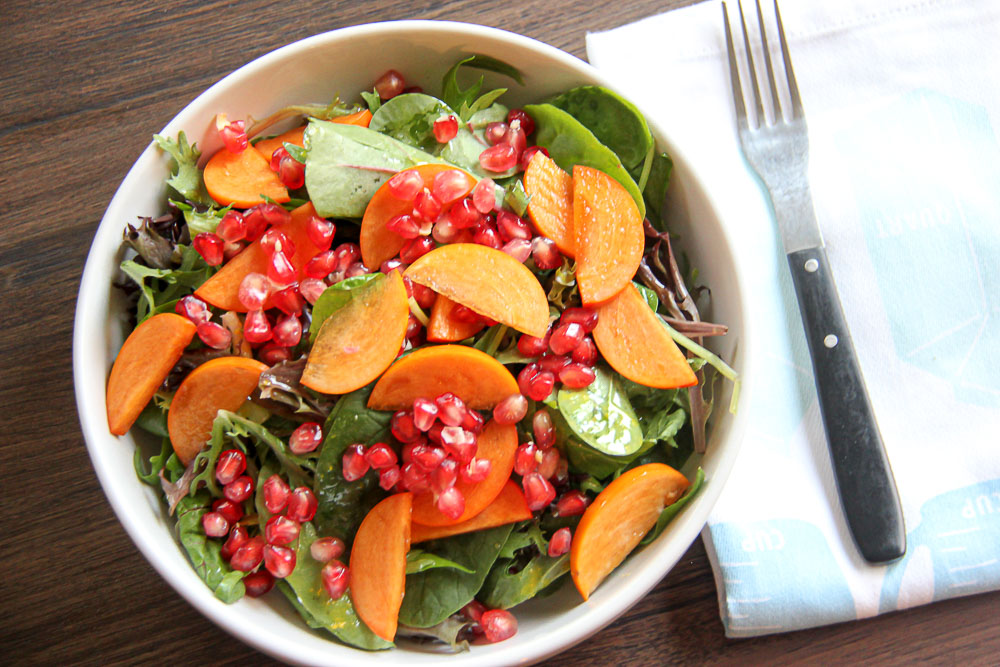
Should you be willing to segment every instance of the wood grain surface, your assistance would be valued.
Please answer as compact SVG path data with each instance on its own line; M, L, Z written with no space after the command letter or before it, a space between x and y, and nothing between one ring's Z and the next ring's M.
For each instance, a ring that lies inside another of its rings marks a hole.
M517 31L584 57L584 33L614 27L688 2L681 0L581 3L565 0L501 2L478 0L352 3L326 0L297 2L170 0L59 2L51 0L3 0L0 4L0 314L2 435L0 439L0 551L4 568L0 580L0 662L7 664L264 664L274 662L232 638L196 612L155 573L126 536L101 491L85 449L76 414L71 375L71 338L76 290L92 235L110 198L150 137L199 92L243 63L287 43L326 30L370 21L410 18L463 20ZM643 665L668 663L807 662L819 663L880 662L995 663L1000 655L998 593L954 600L870 620L752 640L726 640L720 623L711 569L699 541L658 587L621 619L549 665Z

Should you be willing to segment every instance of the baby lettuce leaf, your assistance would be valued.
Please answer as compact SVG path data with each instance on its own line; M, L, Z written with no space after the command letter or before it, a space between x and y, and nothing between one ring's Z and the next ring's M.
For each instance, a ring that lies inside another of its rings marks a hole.
M335 600L331 599L322 585L321 576L322 564L311 557L310 546L318 536L316 528L311 522L302 523L296 547L296 566L291 574L278 584L281 589L311 627L325 629L347 644L368 650L389 649L393 645L376 636L358 617L348 593Z
M655 215L654 223L658 223L657 228L661 231L666 231L662 223L663 209L666 197L666 193L673 167L673 162L667 153L654 155L643 193L649 207Z
M137 306L137 322L140 323L149 316L168 304L171 312L175 301L199 288L216 270L207 265L198 253L190 246L177 245L176 249L181 259L180 264L177 268L157 269L148 267L131 260L123 261L120 266L121 270L140 287L140 296Z
M138 478L147 484L158 487L161 485L160 478L160 473L164 468L169 457L173 454L173 449L168 436L164 436L161 440L161 448L159 453L152 456L149 460L149 471L146 472L141 448L136 447L133 459L134 467Z
M438 568L446 568L455 569L461 572L468 573L474 573L474 571L454 561L448 559L425 551L421 549L411 549L407 554L406 575L414 574Z
M468 650L469 646L468 641L458 639L463 629L475 623L469 620L462 614L455 614L436 625L424 628L413 627L400 623L397 628L397 637L424 640L430 639L439 641L448 645L452 652L456 653Z
M406 590L398 620L405 625L420 628L427 628L441 623L471 601L479 590L510 534L513 525L507 525L422 543L421 547L427 552L463 565L473 571L468 573L449 569L435 569L408 575L406 579Z
M458 114L447 105L435 97L422 93L403 93L386 102L374 113L368 128L430 153L435 153L441 148L433 132L433 124L439 117Z
M185 133L181 130L176 140L159 134L154 134L153 139L157 145L172 157L171 175L166 181L168 185L189 201L205 204L213 203L204 190L201 171L197 165L201 153L196 144L188 144Z
M535 597L569 571L570 567L570 557L568 553L555 558L544 555L535 556L520 570L513 566L516 561L506 560L497 560L486 579L478 597L487 607L507 609Z
M383 273L372 273L345 279L327 288L321 295L313 307L309 338L310 343L314 342L323 323L326 319L345 306L359 293L370 286L374 286L385 277Z
M212 497L205 492L181 499L177 508L177 529L179 538L197 573L219 599L226 603L231 603L243 597L245 590L242 580L244 573L231 569L221 556L222 541L208 538L205 534L201 521L202 516L210 510Z
M385 495L378 485L378 476L368 474L358 481L348 482L342 477L342 454L354 443L369 444L388 439L392 413L367 409L367 400L374 386L374 382L340 398L328 417L324 427L325 437L316 467L314 488L319 505L315 521L320 534L339 537L349 544L367 512Z
M463 67L469 67L503 74L524 86L524 80L522 74L517 68L492 57L480 54L475 54L459 60L444 76L442 85L443 91L442 98L449 107L459 110L462 120L468 120L476 106L486 106L498 97L497 91L492 91L483 96L479 96L485 79L482 76L474 83L464 90L459 86L457 78L459 70Z
M597 366L595 381L583 389L560 389L557 400L559 410L569 426L578 437L593 448L611 456L627 456L635 453L642 445L643 436L638 419L624 392L613 375L603 367Z
M683 496L673 503L662 510L654 527L643 539L639 544L648 544L657 538L663 531L669 523L686 505L700 490L705 480L705 475L703 469L699 467L696 473L695 479Z
M641 163L653 147L654 141L644 117L632 103L610 90L600 86L588 85L574 88L551 99L549 103L567 112L593 133L598 140L617 154L625 168L631 169Z
M632 177L622 164L615 152L603 144L590 130L568 113L551 104L525 105L524 109L536 122L536 144L547 149L552 159L564 170L571 173L573 166L578 164L594 168L604 172L619 182L634 199L639 210L640 217L645 217L645 205L641 192Z

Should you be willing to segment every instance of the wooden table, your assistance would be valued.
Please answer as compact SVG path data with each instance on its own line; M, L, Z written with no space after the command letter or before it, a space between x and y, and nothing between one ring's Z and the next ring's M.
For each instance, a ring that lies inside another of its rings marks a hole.
M350 3L333 1L227 3L193 0L55 2L6 0L0 6L0 162L0 283L2 287L2 434L0 439L3 573L0 577L0 660L6 663L267 663L271 660L235 640L197 613L150 568L120 527L98 485L79 430L71 381L71 328L78 282L92 235L111 196L151 135L204 88L245 62L289 42L329 29L378 20L412 18L461 20L495 26L532 36L583 57L585 31L611 28L681 4L686 0L647 0L593 5L565 0L502 2L479 0ZM699 541L655 590L615 624L549 664L626 665L721 661L825 662L878 661L995 662L1000 654L1000 593L955 600L862 622L751 640L726 640L719 619L713 580L704 549Z

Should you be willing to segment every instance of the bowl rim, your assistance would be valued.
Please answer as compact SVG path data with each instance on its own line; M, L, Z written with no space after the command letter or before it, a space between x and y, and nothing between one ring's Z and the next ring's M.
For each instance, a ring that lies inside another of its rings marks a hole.
M223 606L219 606L200 578L174 578L174 566L145 539L140 521L130 513L115 489L115 475L105 461L99 443L110 436L102 410L95 410L95 403L102 405L104 399L88 396L84 384L84 341L94 333L94 324L88 328L88 305L105 285L92 285L102 253L97 243L98 232L109 225L121 225L109 216L117 201L126 197L126 185L154 147L152 141L135 160L110 201L95 232L82 275L74 319L73 348L74 389L81 427L91 461L108 501L133 543L161 577L194 608L228 633L256 649L284 661L299 662L301 657L284 653L270 643L266 635L231 621ZM406 34L415 31L461 32L473 38L479 36L501 41L558 62L584 75L589 80L615 90L619 89L606 75L585 61L539 40L493 27L454 21L430 20L401 20L359 24L327 31L293 42L253 59L211 85L179 110L160 132L172 137L189 109L223 89L253 77L256 71L291 55L328 42L374 35ZM630 578L594 613L586 614L572 625L572 631L520 645L517 651L497 651L476 655L476 665L484 665L538 662L583 641L619 618L625 611L645 597L672 568L704 527L707 517L697 520L689 513L683 513L674 520L675 542L684 542L683 550L675 557L663 552L644 569L657 572L656 576ZM647 120L657 138L669 138L671 157L683 167L712 213L730 256L735 291L734 302L741 316L740 342L736 354L742 355L742 402L745 406L752 393L752 360L747 353L752 347L752 332L746 307L746 276L744 267L735 251L734 238L721 215L714 189L709 189L682 147L647 114ZM701 504L713 507L734 464L741 442L735 442L720 460L711 483L702 490ZM374 654L331 640L332 647L351 650L359 662L376 658L390 664L405 664L406 651L388 652L404 660L386 659L386 652ZM747 410L735 414L728 438L743 440ZM354 661L334 649L329 659Z

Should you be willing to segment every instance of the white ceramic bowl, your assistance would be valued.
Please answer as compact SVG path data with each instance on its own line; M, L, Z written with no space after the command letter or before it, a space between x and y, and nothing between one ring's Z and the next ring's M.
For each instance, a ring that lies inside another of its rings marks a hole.
M495 645L473 647L471 652L446 657L413 645L373 654L343 646L324 633L310 630L279 594L227 605L217 600L195 573L174 535L158 491L138 481L133 468L134 439L109 435L105 413L105 380L122 338L124 312L110 282L121 259L119 247L124 223L162 210L167 158L151 144L139 157L112 200L97 231L84 271L76 312L73 365L78 408L87 445L98 477L117 515L142 553L163 577L198 610L241 640L285 661L304 664L391 665L443 664L480 667L530 663L568 648L613 621L659 582L696 538L725 483L745 429L745 414L732 415L725 411L731 386L727 383L711 428L707 455L689 466L702 465L709 480L698 497L682 512L656 542L630 558L584 604L571 584L554 596L520 606L516 611L520 629L514 638ZM338 93L351 100L389 67L434 93L443 73L463 54L483 53L505 60L525 72L525 88L487 74L487 79L511 88L503 101L510 106L536 101L581 83L615 86L589 65L553 47L519 35L480 26L448 22L406 21L355 26L308 38L267 54L224 78L190 103L161 132L172 137L182 130L209 155L220 145L210 127L215 113L261 118L290 103L326 102ZM658 127L654 112L645 112L658 145L670 152L676 164L670 190L670 223L706 284L712 287L713 303L709 318L729 324L730 335L711 343L741 372L747 367L742 352L749 349L745 298L733 246L711 200L724 186L699 179L689 168L676 128ZM752 388L744 372L744 400Z

